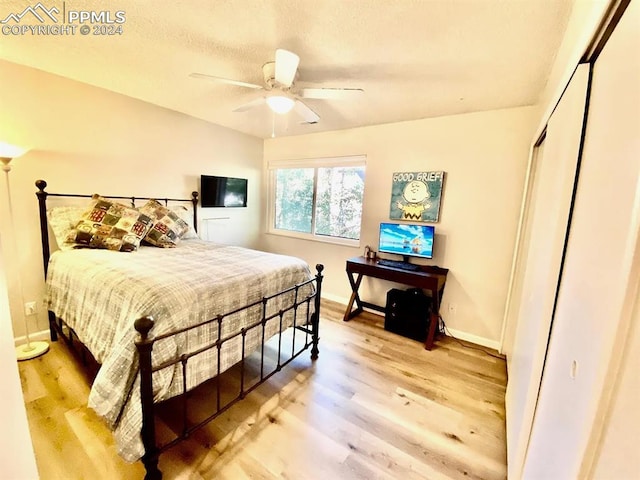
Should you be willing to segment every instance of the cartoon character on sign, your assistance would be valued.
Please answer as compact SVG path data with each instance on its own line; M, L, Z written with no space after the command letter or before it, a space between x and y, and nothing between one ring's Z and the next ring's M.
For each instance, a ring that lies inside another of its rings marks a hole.
M406 184L403 193L403 197L406 203L399 201L397 203L397 207L403 212L401 218L407 220L420 220L423 212L432 207L429 201L430 195L429 190L424 182L415 180Z

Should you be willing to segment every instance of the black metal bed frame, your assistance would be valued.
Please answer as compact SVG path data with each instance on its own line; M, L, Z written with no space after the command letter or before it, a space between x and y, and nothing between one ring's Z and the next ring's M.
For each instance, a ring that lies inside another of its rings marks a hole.
M145 480L158 480L163 477L157 465L160 454L192 435L197 430L208 424L278 372L311 346L311 360L318 359L320 300L324 265L317 264L315 277L311 279L209 320L174 331L154 336L152 330L155 320L149 316L135 320L134 326L139 335L136 344L139 360L141 405L143 418L141 437L145 450L142 460L146 471ZM153 399L153 374L166 368L174 368L178 365L182 370L182 380L181 393L171 399L178 399L182 404L181 413L182 431L162 445L158 445L155 428L156 406ZM188 359L212 349L217 357L217 375L210 380L215 383L215 393L210 415L190 425L187 405L190 392L186 385ZM153 365L152 352L155 343L172 337L212 326L217 332L217 338L204 346L159 365ZM221 353L223 345L239 337L242 345L242 357L239 363L239 389L236 395L223 402L221 398ZM47 197L91 198L93 195L77 194L60 194L46 192L47 182L39 179L36 183L39 209L45 279L47 274L50 255L49 234L47 219ZM260 378L246 387L245 357L246 335L255 329L261 334L260 353ZM254 308L260 308L262 312L259 319L235 333L222 337L223 322L226 318ZM278 321L278 330L272 338L278 337L276 367L265 373L265 332L268 321ZM73 348L75 332L53 313L48 311L51 340L56 342L59 335ZM292 330L291 352L283 359L282 339L289 326L283 327L284 316L292 315ZM267 315L267 303L283 295L293 296L292 303L272 314ZM197 215L198 193L193 191L191 199L154 198L166 202L189 202L193 204L194 226L197 230ZM150 200L150 197L105 196L105 198L130 200L133 207L136 200ZM304 342L296 349L296 331L304 332ZM301 289L315 283L315 288L308 294L301 294ZM301 309L306 317L300 322L298 316ZM78 341L83 348L82 353L83 364L87 349ZM313 314L310 306L313 300Z

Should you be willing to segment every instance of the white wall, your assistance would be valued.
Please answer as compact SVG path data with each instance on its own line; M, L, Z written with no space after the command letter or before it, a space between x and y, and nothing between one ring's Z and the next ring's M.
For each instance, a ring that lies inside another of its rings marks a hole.
M233 220L226 228L233 230L239 243L255 247L258 236L261 211L259 206L262 164L262 140L118 94L12 63L0 61L0 141L30 147L30 151L14 161L11 179L18 251L9 250L6 257L12 260L8 266L9 290L16 337L24 334L21 303L17 282L19 268L24 287L25 301L42 299L44 289L35 179L46 179L51 192L123 195L189 197L192 190L199 190L199 174L218 174L249 178L249 207L240 209L226 209ZM3 233L9 231L4 182L0 186L0 223ZM47 329L46 315L41 302L37 330ZM200 218L219 216L222 209L201 209Z
M640 388L640 375L638 375L638 365L640 365L640 289L635 304L635 311L627 337L620 347L623 353L619 374L612 395L611 408L607 414L601 443L595 458L592 478L606 480L612 478L637 478L640 474L640 455L638 455L638 445L640 445Z
M613 479L631 479L640 477L640 455L638 455L638 446L640 442L640 377L637 370L640 363L640 289L635 299L635 309L627 337L622 340L620 347L622 354L620 369L612 394L612 401L605 419L606 423L602 437L602 441L595 456L593 471L593 479L604 480Z
M0 235L0 376L3 380L3 392L0 398L0 451L0 463L2 467L2 478L31 480L38 478L38 474L34 454L21 387L13 343L13 336L5 270L6 259L3 253L3 244L4 236Z
M346 259L362 254L364 245L378 246L378 223L388 220L392 173L400 171L446 171L439 222L436 226L435 253L433 263L450 269L443 300L442 313L448 328L473 340L496 347L501 334L502 318L530 139L535 125L536 108L525 107L429 119L307 135L265 140L264 152L265 162L276 160L364 154L367 158L361 247L355 248L265 234L262 243L263 249L300 256L311 264L322 263L326 266L324 291L328 296L346 301L351 293L344 268ZM386 292L393 285L367 278L361 287L362 299L384 304ZM456 315L450 315L447 308L449 303L457 304Z

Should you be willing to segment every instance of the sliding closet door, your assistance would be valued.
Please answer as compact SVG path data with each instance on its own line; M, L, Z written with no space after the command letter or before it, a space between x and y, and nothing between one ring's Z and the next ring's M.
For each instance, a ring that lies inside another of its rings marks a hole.
M524 473L524 479L569 479L586 478L591 458L589 448L607 415L601 409L614 378L610 368L613 359L624 346L638 282L638 234L640 215L640 2L631 2L594 65L587 126L578 185L551 338ZM639 455L639 447L632 439L619 437L620 446L631 455ZM636 471L630 476L618 476L610 472L604 478L639 478L640 472Z
M525 274L525 268L521 268L527 259L531 241L531 232L533 212L535 205L529 201L529 210L520 231L518 244L519 248L515 257L520 263L515 266L505 323L505 327L501 352L510 360L512 357L517 327L517 315L519 311ZM527 194L527 198L532 199L539 198L537 189L541 187L541 181L536 181L536 166L541 166L544 153L545 138L543 137L537 145L533 149L531 162L531 170L529 173L529 189ZM512 377L513 362L507 361L507 371L508 377Z
M548 123L543 155L537 156L532 197L528 210L528 246L526 260L520 262L520 268L524 269L520 299L513 299L519 307L517 313L517 325L510 363L509 374L506 396L508 468L510 478L519 478L531 429L547 346L561 267L572 195L580 147L589 76L588 66L582 64L576 71Z

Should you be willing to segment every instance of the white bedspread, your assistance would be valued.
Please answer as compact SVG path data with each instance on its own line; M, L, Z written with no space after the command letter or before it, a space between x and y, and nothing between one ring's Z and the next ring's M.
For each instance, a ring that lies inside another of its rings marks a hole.
M49 263L47 290L49 309L68 324L102 365L92 387L88 404L113 428L120 455L128 461L135 461L145 453L140 436L142 420L134 323L140 317L151 315L156 321L152 333L157 335L210 319L312 278L306 262L296 258L189 239L171 250L145 246L131 253L87 249L54 252ZM153 353L154 365L195 350L204 343L217 340L217 328L210 328L206 331L184 334L155 343ZM187 388L191 389L217 373L217 352L213 349L190 359L187 371ZM179 367L154 373L154 397L157 402L181 393L182 372ZM248 314L231 316L223 322L222 338L261 318L262 306L257 306ZM240 337L222 347L221 372L241 360ZM247 336L247 354L259 345L260 336L258 329ZM275 312L292 302L290 297L269 305L268 312ZM267 336L275 335L278 325L275 320L267 325ZM312 292L310 286L304 290L305 296Z

